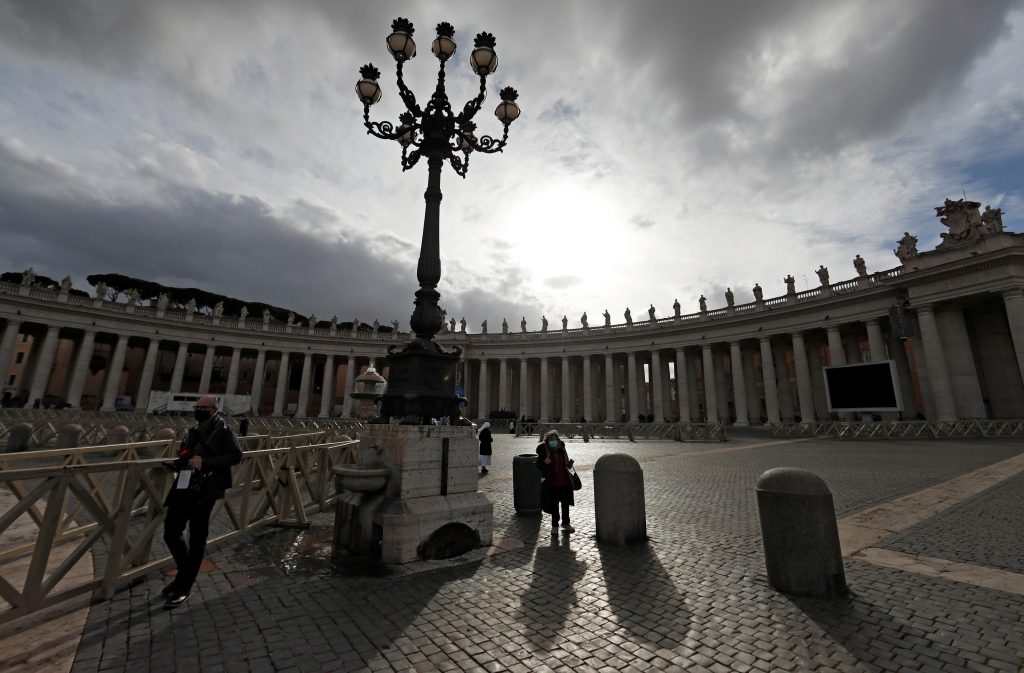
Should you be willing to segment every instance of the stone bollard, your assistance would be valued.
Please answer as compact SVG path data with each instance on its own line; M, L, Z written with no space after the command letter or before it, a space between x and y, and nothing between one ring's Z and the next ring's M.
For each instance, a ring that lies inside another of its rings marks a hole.
M513 459L513 486L514 506L517 514L533 514L540 512L541 502L541 475L536 465L537 455L533 453L527 454L517 454Z
M126 426L120 425L111 429L106 438L104 444L122 444L130 442L129 434L129 430Z
M596 463L594 470L594 492L596 535L598 541L621 546L642 543L647 539L643 472L637 460L630 455L617 453L601 456Z
M177 438L177 432L174 428L166 427L157 431L153 436L153 440L172 440Z
M57 433L55 448L59 449L76 448L80 445L81 437L83 430L81 425L69 423L60 427Z
M9 429L6 452L19 452L29 449L33 428L31 424L22 422L14 425Z
M828 598L846 595L847 590L832 495L822 479L809 471L793 468L774 468L763 473L757 483L757 499L769 585L781 592L789 595Z

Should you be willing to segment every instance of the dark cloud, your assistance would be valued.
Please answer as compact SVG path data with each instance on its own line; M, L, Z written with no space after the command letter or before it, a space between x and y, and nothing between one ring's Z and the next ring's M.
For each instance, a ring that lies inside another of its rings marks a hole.
M564 289L579 284L582 280L580 277L571 275L561 275L548 278L545 281L545 285L554 289Z
M629 219L630 224L638 229L649 229L655 225L655 221L648 217L636 215Z

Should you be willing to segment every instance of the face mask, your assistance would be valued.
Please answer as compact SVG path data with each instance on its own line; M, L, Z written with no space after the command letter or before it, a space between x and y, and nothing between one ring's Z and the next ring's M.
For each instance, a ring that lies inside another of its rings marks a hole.
M552 448L557 448L559 444L559 440L549 440L548 445Z
M211 416L211 411L203 409L201 410L194 410L193 415L196 421L200 423L205 422L209 420Z

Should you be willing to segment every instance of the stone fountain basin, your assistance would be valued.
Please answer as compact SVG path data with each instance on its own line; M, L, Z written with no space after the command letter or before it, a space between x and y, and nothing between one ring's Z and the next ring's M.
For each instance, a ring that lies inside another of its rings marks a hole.
M365 493L377 491L384 487L390 474L390 469L382 466L343 465L334 467L332 471L335 476L336 487L340 490Z

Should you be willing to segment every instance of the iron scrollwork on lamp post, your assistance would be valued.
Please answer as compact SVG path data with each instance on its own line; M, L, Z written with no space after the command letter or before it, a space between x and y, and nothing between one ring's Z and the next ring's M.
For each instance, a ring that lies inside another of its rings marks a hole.
M404 172L426 157L428 172L424 225L417 269L419 288L415 293L415 307L410 323L415 338L400 350L394 345L387 350L390 373L387 390L382 399L378 423L397 418L404 424L420 424L447 417L452 424L470 422L460 418L459 404L466 401L455 394L455 375L461 349L456 347L449 353L433 340L442 325L442 314L438 304L440 296L436 289L441 276L439 248L440 186L441 171L445 160L459 176L466 178L471 152L500 153L506 145L510 125L520 114L516 91L510 87L502 88L495 114L504 127L501 137L477 136L474 118L486 99L486 79L497 67L494 36L483 31L476 36L469 63L480 80L479 93L464 105L461 113L455 114L445 91L445 66L456 50L453 27L445 22L439 24L431 50L440 62L437 86L426 106L421 108L403 78L403 64L416 55L413 24L402 17L392 22L392 33L386 38L387 48L395 60L399 93L406 109L399 117L398 126L389 121L373 122L369 116L370 107L380 100L379 70L371 64L363 66L355 89L364 109L364 124L369 134L382 139L398 141L402 148L401 164Z

